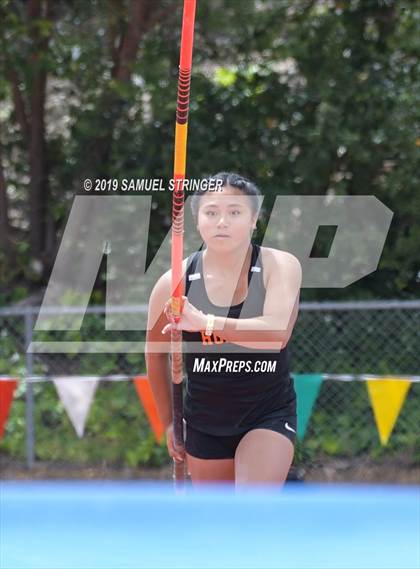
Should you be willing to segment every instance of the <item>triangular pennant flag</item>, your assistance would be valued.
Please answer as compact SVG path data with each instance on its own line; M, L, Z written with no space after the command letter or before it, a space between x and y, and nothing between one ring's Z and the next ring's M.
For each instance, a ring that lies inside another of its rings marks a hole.
M74 427L79 438L83 437L85 425L86 421L99 380L95 377L86 377L80 378L73 376L69 377L62 377L53 381L58 393L60 399Z
M17 384L17 379L0 378L0 440L4 434L5 423L6 424L10 409L13 399L14 392L16 388Z
M322 374L293 374L294 384L297 397L297 409L298 429L297 433L298 439L302 440L304 438L308 423L311 416L313 407L316 401L323 379Z
M145 376L138 376L134 378L134 383L140 400L142 404L149 422L153 431L155 437L158 442L161 442L164 434L164 426L159 416L156 403L151 389L149 379Z
M385 378L380 380L367 380L367 386L368 392L376 423L381 443L384 447L388 442L399 415L411 384L411 380Z

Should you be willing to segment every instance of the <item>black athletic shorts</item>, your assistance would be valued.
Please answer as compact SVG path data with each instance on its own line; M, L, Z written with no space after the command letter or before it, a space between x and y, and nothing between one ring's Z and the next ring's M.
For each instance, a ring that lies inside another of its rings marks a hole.
M296 414L284 414L290 412L290 408L264 416L258 423L240 434L223 436L210 434L197 430L187 423L186 426L185 448L186 452L192 456L203 459L227 459L234 458L236 450L242 438L250 431L254 429L261 428L268 429L279 433L285 436L294 444L297 430L297 419Z

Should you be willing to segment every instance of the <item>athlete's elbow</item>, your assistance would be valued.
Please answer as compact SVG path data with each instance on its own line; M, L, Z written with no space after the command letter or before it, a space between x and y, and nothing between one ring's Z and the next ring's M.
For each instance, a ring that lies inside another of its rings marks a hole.
M289 339L289 335L285 332L281 332L276 334L274 339L273 340L274 343L276 343L279 349L283 349L286 345Z
M258 340L258 347L262 349L275 350L281 350L285 345L285 334L281 332L277 331L272 331L261 334Z

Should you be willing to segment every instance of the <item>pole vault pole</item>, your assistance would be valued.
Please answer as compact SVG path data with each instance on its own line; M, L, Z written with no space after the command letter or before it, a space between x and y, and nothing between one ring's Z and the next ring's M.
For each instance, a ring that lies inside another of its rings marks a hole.
M184 183L186 172L186 158L189 104L191 74L196 0L184 0L178 84L175 135L174 166L174 184L172 208L172 233L171 256L172 282L171 307L176 322L179 321L182 309L181 303L183 292L182 270L183 248L184 213ZM183 374L182 351L182 331L171 330L171 341L172 400L174 445L177 450L182 449L184 444L183 431L183 395L182 388ZM181 486L185 479L185 464L174 462L174 480L176 485Z

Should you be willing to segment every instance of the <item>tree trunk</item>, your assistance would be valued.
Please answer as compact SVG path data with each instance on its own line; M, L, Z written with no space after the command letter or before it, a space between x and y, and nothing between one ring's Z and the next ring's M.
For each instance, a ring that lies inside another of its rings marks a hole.
M46 79L45 74L41 72L35 80L31 98L32 103L31 132L29 148L30 186L30 250L32 255L36 257L41 256L44 247L48 192L48 185L46 173L46 154L45 141L44 110Z
M43 58L48 47L49 37L41 37L35 21L40 18L51 18L51 5L49 1L45 3L40 0L30 0L28 4L28 14L30 30L30 35L32 42L32 77L30 95L29 94L31 112L30 135L28 151L29 155L30 182L29 186L30 194L29 200L30 212L30 232L29 241L31 256L40 258L45 248L48 196L47 155L46 149L44 116L47 76ZM44 4L46 8L45 14L43 8Z
M111 52L114 63L112 74L114 80L127 83L131 80L132 67L135 62L139 45L144 34L163 13L159 9L159 3L154 0L131 0L128 11L128 22L125 32L121 35L118 48L115 48L116 35L115 22L111 25L109 32L112 44ZM89 145L89 164L81 169L76 184L76 191L81 190L83 179L102 175L101 169L107 164L112 142L112 138L115 125L124 108L124 100L116 94L114 90L105 90L97 106L99 116L107 115L107 127L105 133L92 139Z

